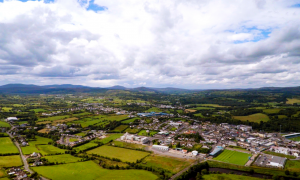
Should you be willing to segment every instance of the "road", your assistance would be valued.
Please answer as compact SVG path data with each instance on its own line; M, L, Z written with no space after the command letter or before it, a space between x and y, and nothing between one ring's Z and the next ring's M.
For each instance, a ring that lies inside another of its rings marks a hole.
M29 165L24 155L23 154L19 144L17 141L13 141L16 146L18 149L24 165L24 169L29 172L30 172L31 175L33 172L29 167ZM13 137L8 131L7 134L11 137L9 138L13 139Z

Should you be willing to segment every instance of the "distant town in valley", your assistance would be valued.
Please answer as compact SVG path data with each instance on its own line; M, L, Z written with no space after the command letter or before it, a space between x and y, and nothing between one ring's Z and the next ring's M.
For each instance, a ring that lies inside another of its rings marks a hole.
M147 180L166 179L251 179L300 179L300 94L299 87L220 90L189 90L170 88L162 90L150 88L141 88L129 89L118 86L110 88L101 88L98 93L94 88L80 87L71 85L52 87L50 91L41 94L38 89L28 85L11 85L0 86L0 180L13 179L23 180L36 179L62 179L66 180L84 179L88 180L97 179L143 179Z

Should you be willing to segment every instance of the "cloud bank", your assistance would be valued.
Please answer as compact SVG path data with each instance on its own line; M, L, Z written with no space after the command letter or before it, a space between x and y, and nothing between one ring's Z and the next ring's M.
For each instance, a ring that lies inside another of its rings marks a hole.
M14 83L53 84L61 84L68 83L102 87L117 85L132 87L142 86L163 87L171 86L185 88L240 88L270 86L300 86L300 12L300 1L292 0L252 0L248 1L236 0L225 1L221 0L139 0L74 0L34 1L0 0L0 84Z

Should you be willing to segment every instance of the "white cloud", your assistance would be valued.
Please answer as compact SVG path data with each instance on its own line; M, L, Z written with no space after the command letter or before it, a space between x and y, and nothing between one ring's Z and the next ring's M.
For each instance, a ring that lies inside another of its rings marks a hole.
M0 63L6 68L0 68L0 78L1 84L16 82L21 78L25 78L24 82L39 84L70 83L97 86L123 85L130 86L138 86L142 85L162 87L167 86L194 88L223 88L273 86L285 86L299 84L298 71L300 64L300 8L289 8L298 1L286 1L258 0L244 1L234 0L224 1L220 0L202 1L189 0L185 1L179 0L130 0L126 1L120 0L95 0L96 5L108 7L105 11L87 11L88 1L58 0L52 3L45 3L37 1L29 1L25 3L14 0L5 0L0 6ZM263 33L271 32L268 36ZM236 40L242 43L235 44Z

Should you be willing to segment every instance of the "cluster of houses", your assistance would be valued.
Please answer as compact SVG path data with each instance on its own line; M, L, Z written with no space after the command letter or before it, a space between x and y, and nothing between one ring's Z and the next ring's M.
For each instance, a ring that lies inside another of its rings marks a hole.
M11 167L13 168L9 168L9 171L8 169L7 174L13 178L13 179L20 180L30 180L30 179L25 171L19 167Z
M136 135L128 134L130 133L125 133L124 135L120 137L120 140L123 141L127 141L139 143L143 144L147 144L149 142L149 138L147 137L141 137Z

